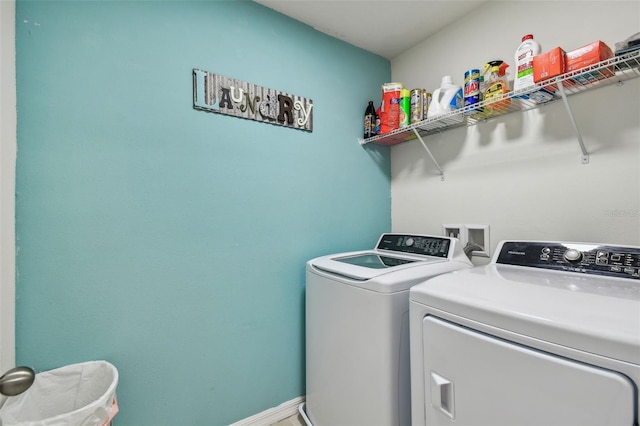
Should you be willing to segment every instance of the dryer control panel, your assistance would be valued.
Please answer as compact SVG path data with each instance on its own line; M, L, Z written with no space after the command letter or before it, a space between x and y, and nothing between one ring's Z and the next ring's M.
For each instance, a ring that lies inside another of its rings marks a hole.
M640 279L640 247L619 246L578 243L527 241L504 241L501 246L498 254L495 263L565 271L579 273L613 276L621 278Z

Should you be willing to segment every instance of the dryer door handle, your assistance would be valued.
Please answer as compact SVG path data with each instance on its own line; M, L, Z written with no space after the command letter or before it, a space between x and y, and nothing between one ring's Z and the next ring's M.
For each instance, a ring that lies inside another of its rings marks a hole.
M434 407L445 414L454 421L455 418L455 409L454 386L453 382L438 374L432 371L430 374L431 402Z

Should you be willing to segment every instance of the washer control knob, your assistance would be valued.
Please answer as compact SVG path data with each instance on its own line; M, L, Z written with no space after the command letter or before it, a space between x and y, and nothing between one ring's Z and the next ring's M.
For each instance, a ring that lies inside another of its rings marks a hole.
M405 241L405 245L409 247L413 246L414 242L415 242L413 238L407 238Z
M578 250L574 249L568 249L564 254L564 259L569 262L575 263L579 262L582 258L583 257L582 253Z

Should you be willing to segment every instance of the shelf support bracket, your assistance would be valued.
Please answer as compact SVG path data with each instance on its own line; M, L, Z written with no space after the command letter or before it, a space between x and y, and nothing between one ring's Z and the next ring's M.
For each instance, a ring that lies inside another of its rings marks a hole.
M564 88L563 84L560 80L560 78L556 78L556 83L568 114L573 127L575 132L582 152L582 156L581 158L582 164L589 164L589 154L585 146L580 132L576 122L567 98Z
M413 128L412 130L420 142L439 171L441 178L442 181L444 181L444 173L442 169L431 152L419 133L416 129L417 128Z

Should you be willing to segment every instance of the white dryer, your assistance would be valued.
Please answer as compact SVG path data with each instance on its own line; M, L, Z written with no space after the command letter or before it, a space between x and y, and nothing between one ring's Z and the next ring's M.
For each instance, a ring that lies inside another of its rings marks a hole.
M430 425L508 425L581 426L638 425L640 374L640 247L573 243L523 241L500 242L491 264L434 278L412 288L410 295L412 422L413 426Z
M306 284L306 408L306 416L314 426L345 425L389 426L410 424L409 331L409 288L431 276L473 266L462 251L458 239L423 235L382 234L375 249L324 256L307 261Z

